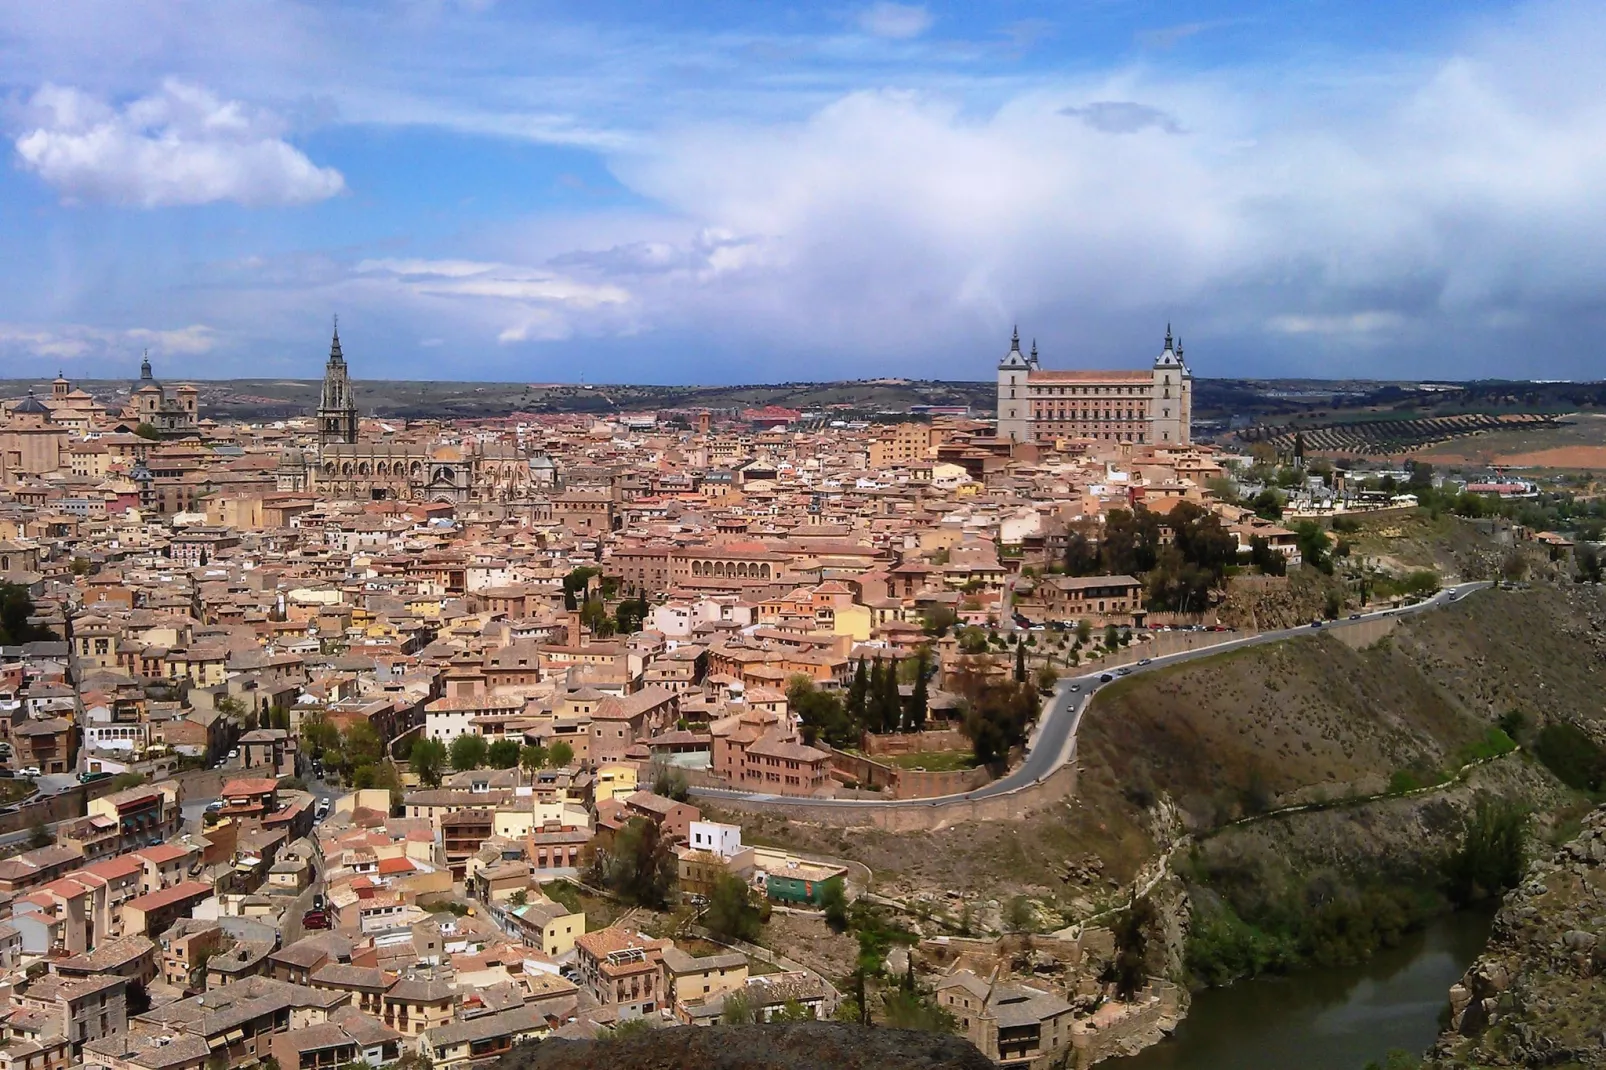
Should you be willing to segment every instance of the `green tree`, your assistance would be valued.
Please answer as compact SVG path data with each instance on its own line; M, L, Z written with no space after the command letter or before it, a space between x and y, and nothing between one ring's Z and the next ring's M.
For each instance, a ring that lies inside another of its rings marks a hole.
M1028 678L1028 673L1024 640L1018 639L1016 645L1016 652L1014 674L1014 678L1017 683L1024 683Z
M902 703L898 680L897 662L895 658L888 663L881 680L881 701L884 731L900 731L903 727L903 716Z
M519 764L520 756L520 743L515 739L505 738L491 742L487 750L487 764L494 769L513 769Z
M756 1023L756 1010L745 990L739 989L725 994L722 1002L721 1025L743 1025Z
M1511 801L1484 796L1479 798L1474 815L1466 824L1462 844L1445 865L1452 898L1461 904L1498 896L1519 882L1526 864L1526 836L1527 814Z
M821 889L821 903L826 923L836 932L846 932L849 923L848 904L844 882L840 876L831 878Z
M1294 530L1304 564L1330 575L1334 569L1330 553L1331 539L1317 521L1303 521L1295 525Z
M681 802L687 801L690 796L690 788L684 770L671 767L661 767L656 771L652 789L655 794Z
M487 756L488 746L484 737L474 733L466 733L455 738L449 747L451 764L454 770L461 772L475 769L484 764Z
M798 716L804 741L811 745L822 741L836 747L857 747L860 742L861 725L849 717L840 699L836 694L819 690L806 674L796 674L788 685L788 701L791 712Z
M353 723L342 736L342 749L349 767L354 768L376 764L383 755L383 745L376 731L368 721L360 720Z
M918 652L915 660L916 672L907 712L907 721L910 731L919 732L924 729L929 713L929 697L928 686L929 656L926 648L922 646Z
M703 916L703 922L710 931L727 939L737 939L751 942L757 939L761 930L761 910L755 903L746 882L733 874L723 873L715 881L710 893L708 906Z
M1115 955L1105 980L1114 984L1117 998L1129 1003L1148 984L1147 952L1149 930L1156 922L1157 914L1151 900L1147 896L1135 900L1116 919L1112 927Z
M152 441L159 441L161 436L154 426L146 422L139 422L133 432L137 437Z
M946 634L958 621L957 613L952 607L945 605L933 605L922 614L922 625L924 633L933 637L940 637Z
M1086 619L1080 619L1075 626L1075 637L1077 645L1083 645L1091 640L1093 629L1091 622Z
M550 747L548 752L551 766L558 769L564 769L571 765L574 759L573 747L566 741L559 740Z
M1036 677L1038 689L1045 694L1053 691L1059 679L1059 672L1051 665L1046 665L1038 670Z
M31 849L38 849L54 843L54 837L50 832L42 818L36 816L29 827L29 833L28 844Z
M442 774L448 758L446 746L437 739L425 737L417 739L410 752L408 760L412 770L426 786L433 788L441 784Z
M326 752L339 749L341 738L338 727L329 721L324 711L314 710L303 715L301 719L301 738L306 752L314 759L321 758Z
M1250 506L1259 518L1269 521L1277 521L1281 519L1283 511L1284 499L1277 491L1268 488L1261 491L1251 502Z
M546 765L548 758L548 754L545 748L539 745L525 745L520 749L519 763L522 768L531 778L533 783L534 774Z
M640 631L651 608L645 599L635 598L622 600L616 607L614 625L616 632L621 635L631 635Z
M888 715L884 701L884 682L885 670L881 659L877 656L874 660L870 671L869 686L866 696L865 725L870 732L883 733L889 730Z
M1250 541L1250 563L1258 569L1262 574L1270 576L1281 576L1286 574L1287 558L1283 553L1273 547L1267 538L1255 534Z
M665 907L669 901L677 875L677 859L670 845L654 822L638 817L630 820L616 833L610 846L594 849L587 875L595 883L599 883L637 905L658 909Z
M768 1019L769 1023L790 1023L814 1021L817 1017L815 1009L794 999L786 1001L779 1010L772 1011Z
M858 661L848 690L845 713L849 721L855 726L861 729L867 724L867 707L870 688L870 678L865 658L861 656Z

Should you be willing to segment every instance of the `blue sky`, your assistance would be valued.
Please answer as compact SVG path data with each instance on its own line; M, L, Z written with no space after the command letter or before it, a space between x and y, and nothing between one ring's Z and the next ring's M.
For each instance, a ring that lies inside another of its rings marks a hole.
M1606 11L1600 4L1230 0L1184 5L1127 2L823 3L428 0L52 3L0 6L0 128L10 160L0 171L0 375L131 375L146 347L163 377L312 376L320 370L334 313L358 377L547 381L754 382L895 375L985 379L1017 321L1054 367L1141 365L1172 322L1198 375L1598 378L1606 252Z

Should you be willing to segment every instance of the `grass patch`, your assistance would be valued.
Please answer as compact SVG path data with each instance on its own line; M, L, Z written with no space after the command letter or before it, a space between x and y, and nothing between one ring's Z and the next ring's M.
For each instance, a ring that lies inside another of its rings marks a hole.
M956 771L973 768L977 764L973 751L924 751L886 757L890 764L905 769L921 769L934 772Z

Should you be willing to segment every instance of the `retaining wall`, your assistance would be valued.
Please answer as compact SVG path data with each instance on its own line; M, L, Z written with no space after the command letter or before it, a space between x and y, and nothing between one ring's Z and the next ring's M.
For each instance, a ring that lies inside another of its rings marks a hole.
M788 819L834 827L874 827L896 832L930 831L966 822L1016 820L1074 794L1077 781L1077 769L1073 759L1042 780L1005 793L984 798L892 801L869 806L833 806L804 798L788 800L780 810ZM738 798L719 798L716 803L722 808L740 811L777 812L777 805Z

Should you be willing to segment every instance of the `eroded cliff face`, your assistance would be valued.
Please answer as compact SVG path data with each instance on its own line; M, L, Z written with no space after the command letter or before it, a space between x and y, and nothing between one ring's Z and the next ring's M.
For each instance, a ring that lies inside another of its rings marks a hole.
M951 1036L831 1022L793 1024L665 1028L605 1041L550 1040L522 1045L501 1058L494 1070L783 1070L994 1070L995 1065L964 1039Z
M1509 893L1495 921L1487 948L1450 992L1451 1020L1426 1064L1444 1070L1490 1066L1543 1067L1606 1067L1606 806L1587 815L1582 832L1548 858L1532 863L1521 886Z

